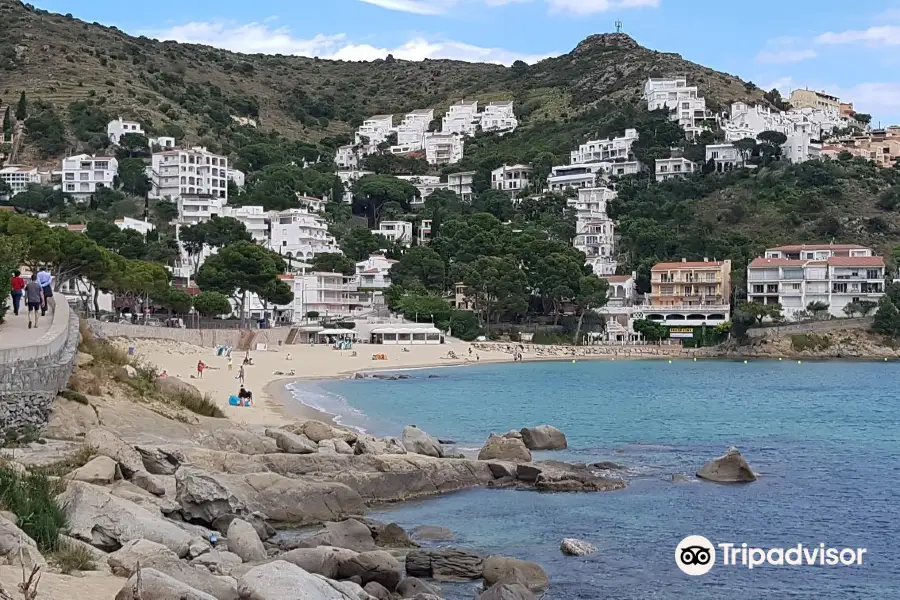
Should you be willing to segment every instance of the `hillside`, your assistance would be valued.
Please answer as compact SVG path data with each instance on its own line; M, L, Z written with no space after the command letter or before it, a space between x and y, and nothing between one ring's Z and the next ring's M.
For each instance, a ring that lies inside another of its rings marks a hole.
M231 116L256 119L262 131L276 131L293 140L316 141L348 133L367 116L427 107L443 110L454 100L469 97L484 101L514 98L524 130L550 124L563 127L602 101L631 101L639 97L643 82L650 76L683 74L705 94L712 109L738 99L761 100L762 91L734 77L694 64L676 55L646 49L624 34L593 35L582 42L570 53L529 66L519 62L511 67L444 60L413 62L390 59L364 63L344 62L294 56L244 55L205 46L162 42L130 36L115 28L35 9L13 0L0 0L0 98L4 106L15 102L21 90L33 101L49 102L66 123L70 151L90 140L83 132L75 132L69 117L71 103L85 100L104 116L139 119L150 133L165 134L224 148L236 128Z

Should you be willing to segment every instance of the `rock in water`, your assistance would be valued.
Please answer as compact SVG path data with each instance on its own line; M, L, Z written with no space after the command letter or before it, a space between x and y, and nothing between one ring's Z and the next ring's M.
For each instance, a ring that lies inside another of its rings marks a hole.
M235 518L230 523L226 534L227 540L227 549L231 552L237 555L245 562L264 561L267 557L266 550L255 529L250 523L239 518Z
M574 556L586 556L596 553L597 549L594 545L582 540L580 540L573 538L566 538L561 541L560 549L563 554Z
M540 593L549 588L549 578L541 566L535 563L514 558L501 556L490 556L484 561L483 570L483 577L486 585L493 585L497 583L520 583L533 592Z
M451 541L455 539L455 536L451 530L445 527L425 525L421 525L412 529L412 537L417 540L438 541Z
M501 437L492 433L482 448L478 455L478 460L500 460L516 462L529 462L533 459L531 453L521 439Z
M754 482L757 478L750 468L747 462L736 448L730 448L725 454L711 461L702 467L697 473L698 477L711 481L725 483L737 483Z
M375 550L376 545L370 528L358 520L350 519L340 522L331 522L325 523L322 529L311 536L300 541L300 548L312 548L320 546L326 546L344 548L360 552Z
M401 438L402 446L409 452L440 458L444 456L443 448L437 439L415 426L406 426L403 431Z
M360 578L363 584L375 581L390 590L395 589L401 578L401 565L391 554L385 551L372 551L362 553L342 563L339 567L339 578L344 579L349 579L355 576Z
M516 583L497 583L478 596L477 600L536 600L536 596L522 584Z
M408 576L424 578L433 578L439 581L461 581L481 578L483 574L484 560L483 556L469 551L450 548L442 548L440 549L425 549L413 550L408 553L406 559L406 569Z
M541 425L531 428L522 428L520 431L524 443L527 448L531 450L555 450L567 448L567 440L565 434L555 427L548 425Z

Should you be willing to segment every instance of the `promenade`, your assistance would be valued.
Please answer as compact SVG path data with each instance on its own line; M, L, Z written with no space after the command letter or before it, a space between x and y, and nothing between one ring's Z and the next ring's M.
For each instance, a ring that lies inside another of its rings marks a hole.
M53 316L50 312L39 319L38 329L29 329L27 311L23 305L18 316L14 315L10 305L10 310L6 313L4 323L0 324L0 350L16 348L32 345L48 332L53 322Z

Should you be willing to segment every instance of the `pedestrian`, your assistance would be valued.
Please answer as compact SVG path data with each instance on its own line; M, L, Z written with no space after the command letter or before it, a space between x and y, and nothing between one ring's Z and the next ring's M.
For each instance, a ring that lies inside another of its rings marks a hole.
M13 276L10 280L10 283L14 315L18 315L22 297L23 295L26 284L25 280L21 277L21 273L19 270L15 270Z
M55 312L55 300L53 297L52 282L54 277L43 267L37 272L37 281L43 291L43 303L41 309L41 314L42 316L46 314L49 305L50 310Z
M239 369L237 377L242 385L245 383L245 374L244 367L242 364Z
M232 371L233 367L233 360L231 356L229 354L227 362L227 369L228 371Z
M25 295L28 308L29 320L28 328L37 328L38 324L39 311L43 304L43 291L37 280L37 274L32 274L31 279L26 283L25 290ZM32 319L33 312L33 321Z
M202 379L203 373L206 367L202 360L198 360L197 368L198 378Z

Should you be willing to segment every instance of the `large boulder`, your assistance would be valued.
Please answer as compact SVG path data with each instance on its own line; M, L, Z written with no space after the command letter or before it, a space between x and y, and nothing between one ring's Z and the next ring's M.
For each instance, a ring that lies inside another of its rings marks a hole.
M364 591L371 595L371 596L377 600L393 600L394 597L391 592L379 583L373 581L368 583L364 587Z
M627 484L624 480L597 476L586 464L573 464L556 461L542 461L530 464L517 464L517 479L543 491L610 491L624 488Z
M422 430L413 425L405 427L402 432L401 441L404 448L409 452L440 458L444 456L444 452L442 447L438 440Z
M439 592L435 588L420 579L413 577L407 577L400 581L395 590L402 598L413 598L420 594L431 594L437 596Z
M265 434L276 441L278 449L284 452L292 454L310 454L317 451L317 446L305 436L278 429L266 429Z
M267 559L267 552L255 529L251 524L244 520L239 518L235 518L230 523L226 534L228 550L238 556L245 562L261 561Z
M331 482L314 482L297 479L290 479L274 473L256 473L245 475L227 475L207 472L190 468L181 468L176 474L176 498L182 508L182 513L187 520L212 524L221 516L229 514L243 515L255 511L261 512L274 522L294 524L306 524L337 520L355 514L363 514L366 508L360 495L345 485ZM298 457L302 455L280 455Z
M164 395L169 397L183 394L197 396L204 395L193 385L175 377L157 377L155 380L156 389Z
M201 447L228 452L232 452L249 455L253 455L274 453L279 451L276 440L247 430L236 428L215 428L209 434L202 437L199 442Z
M756 481L757 478L747 462L736 448L731 448L725 454L710 461L697 472L698 477L710 481L724 483L743 483Z
M310 573L318 574L330 578L337 578L341 564L355 557L358 553L349 549L326 546L320 546L313 548L299 548L279 555L278 559L292 563Z
M375 455L385 454L386 450L386 444L373 437L365 436L360 436L354 445L353 450L356 455L370 454Z
M538 425L540 426L529 428L522 428L520 431L524 444L531 450L555 450L567 448L567 440L565 434L555 427L548 425Z
M561 542L560 549L563 554L571 556L585 556L593 554L597 552L597 547L588 542L573 538L564 538Z
M354 454L354 450L347 442L342 439L337 438L333 440L335 450L339 454L351 455Z
M386 523L372 519L359 519L369 530L377 546L389 548L397 548L418 547L418 544L411 540L408 534L402 527L395 523Z
M400 439L393 437L386 437L381 440L385 445L385 454L407 454L408 451Z
M23 565L27 568L37 565L45 567L46 561L38 550L36 542L20 529L12 521L0 516L0 564Z
M107 563L113 574L122 577L130 577L134 572L138 563L145 566L153 562L164 562L177 561L179 557L172 550L161 544L147 540L140 539L127 542L119 549L107 556Z
M484 560L483 576L486 586L491 586L497 583L520 583L533 592L540 593L549 588L549 578L541 566L535 563L514 558L501 556L491 556Z
M105 488L113 495L124 499L134 503L146 509L155 514L158 512L164 515L171 515L181 510L180 507L173 499L166 496L153 495L144 489L139 487L133 483L126 480L118 480L112 485Z
M230 513L221 516L216 519L212 525L213 529L224 535L226 535L232 520L237 518L241 518L252 525L260 539L265 541L275 536L277 532L267 523L267 516L260 512L253 512L240 516L236 514Z
M152 568L141 568L141 600L217 600L214 596L207 594ZM133 600L134 596L133 591L137 583L137 574L130 576L130 578L116 596L114 600Z
M95 453L109 458L118 463L125 477L130 478L133 473L145 470L141 454L130 445L126 444L118 435L105 429L97 428L87 432L84 439L84 444L88 447L92 448Z
M531 452L525 445L521 439L500 437L492 433L482 448L478 455L478 460L499 460L517 462L530 462L532 458Z
M411 529L412 538L416 540L429 541L451 541L455 539L455 536L449 528L439 526L421 525Z
M440 549L420 549L410 551L406 557L406 571L408 576L423 578L432 578L445 581L461 581L477 579L482 577L484 559L482 555L469 551L450 548Z
M140 454L145 470L152 474L159 475L174 475L179 465L177 458L174 455L163 448L157 447L136 445L135 450Z
M374 600L360 585L353 581L337 581L326 578L319 575L313 575L322 581L339 593L347 600Z
M322 579L305 571L297 566L282 560L277 560L253 568L240 578L238 588L241 600L349 600L346 594L330 585Z
M99 485L106 485L110 484L116 479L117 471L117 464L115 460L104 455L100 455L92 459L81 467L72 472L71 477L74 480Z
M173 523L127 500L112 495L102 488L81 482L69 482L66 491L58 496L57 500L64 509L69 525L69 535L103 550L113 551L130 541L144 539L160 543L182 557L188 554L191 535Z
M333 522L325 523L322 529L301 541L300 547L307 548L313 548L319 546L329 546L349 549L358 552L362 552L376 549L376 545L372 531L367 525L355 519L348 519L341 522Z
M401 578L402 569L400 563L389 552L379 550L361 553L340 564L338 571L339 579L348 579L359 577L363 585L371 581L375 581L388 589L395 589Z
M526 587L518 583L498 583L491 586L477 597L477 600L536 600L536 596Z
M211 572L226 575L230 573L231 569L240 565L243 563L240 557L233 553L225 550L211 550L194 558L191 562L192 565L205 567Z

